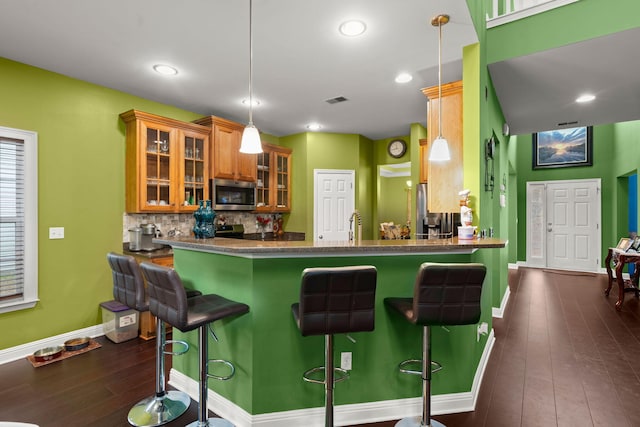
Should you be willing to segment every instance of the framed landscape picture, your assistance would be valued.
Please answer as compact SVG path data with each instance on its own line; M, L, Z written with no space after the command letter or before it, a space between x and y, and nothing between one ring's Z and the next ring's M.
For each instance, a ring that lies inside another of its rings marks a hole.
M533 169L554 168L563 167L586 166L592 166L592 146L593 130L591 126L546 131L534 133L532 138L533 156Z

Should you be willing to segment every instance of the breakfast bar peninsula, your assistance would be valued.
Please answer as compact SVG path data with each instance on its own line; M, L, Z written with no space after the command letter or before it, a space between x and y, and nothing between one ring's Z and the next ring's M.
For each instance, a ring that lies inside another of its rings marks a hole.
M301 274L304 268L373 265L377 270L375 328L373 332L353 334L354 342L342 334L335 337L335 355L338 364L342 352L352 353L352 368L349 379L335 385L335 420L340 426L398 418L421 412L421 382L418 376L399 374L397 364L405 359L421 359L422 327L408 328L405 321L391 314L383 303L384 297L401 296L411 297L418 269L423 262L477 262L480 253L506 247L506 242L498 239L376 240L358 242L262 241L223 238L201 239L177 237L153 240L173 247L175 268L186 285L205 293L215 293L250 306L249 314L214 323L213 328L220 341L209 346L210 358L231 360L235 365L237 374L229 381L209 381L209 409L239 426L281 426L322 425L324 400L323 386L302 381L302 374L308 369L323 365L324 338L320 336L301 337L292 315L291 305L299 300ZM476 325L432 329L433 357L445 367L433 376L433 412L458 412L472 410L491 339L478 339ZM174 359L169 383L197 397L198 359L196 350ZM484 285L481 322L491 323L490 284L492 274L487 274ZM197 334L173 330L174 339L184 339L197 348Z

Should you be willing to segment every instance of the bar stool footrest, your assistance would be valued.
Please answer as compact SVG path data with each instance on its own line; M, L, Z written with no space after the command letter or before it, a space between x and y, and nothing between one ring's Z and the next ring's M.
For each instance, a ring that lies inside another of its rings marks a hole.
M186 341L178 340L166 340L163 345L162 352L163 350L163 354L169 355L178 356L185 354L189 349L189 345ZM176 344L180 345L184 348L183 349L175 351L166 351L165 348L167 344Z
M395 424L395 427L424 427L421 417L409 417L407 418L402 418L399 422ZM446 427L445 425L431 418L428 426L433 427Z
M225 360L219 359L208 359L207 362L207 377L210 378L218 380L225 381L230 379L234 376L235 372L235 366L230 362ZM225 365L229 367L231 371L229 375L223 376L212 374L208 372L208 368L210 363L220 363Z
M307 370L303 375L303 380L307 382L319 384L326 384L326 378L321 379L319 380L311 377L312 375L318 372L325 373L325 368L324 366L318 367ZM334 384L345 380L349 378L349 372L341 368L334 368L334 373L339 374L334 377Z
M424 362L420 359L409 359L404 361L399 364L399 372L414 375L422 375L422 364ZM431 373L435 373L443 369L442 365L439 362L433 361L431 363ZM420 370L405 369L406 365L416 364L420 366Z

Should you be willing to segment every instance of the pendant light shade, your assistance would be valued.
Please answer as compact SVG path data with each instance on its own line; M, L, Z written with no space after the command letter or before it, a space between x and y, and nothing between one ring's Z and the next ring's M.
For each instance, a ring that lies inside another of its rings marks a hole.
M433 141L429 157L429 161L447 161L451 158L448 144L447 140L440 136Z
M239 151L242 153L252 154L263 153L260 136L258 130L250 121L249 124L244 128L241 141L241 146Z
M451 158L447 140L442 135L442 53L442 26L449 22L449 15L438 15L432 19L431 24L438 27L439 31L439 41L438 50L439 54L438 61L438 74L439 104L438 111L439 121L437 138L433 141L429 157L429 161L449 161Z
M241 141L240 152L250 154L263 153L260 136L258 130L253 123L252 117L253 101L253 80L252 76L253 72L253 59L252 14L252 0L249 0L249 121L243 132Z

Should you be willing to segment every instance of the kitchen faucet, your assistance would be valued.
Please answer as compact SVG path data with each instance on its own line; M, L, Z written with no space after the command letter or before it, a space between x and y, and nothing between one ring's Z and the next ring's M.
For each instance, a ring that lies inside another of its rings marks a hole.
M357 227L357 238L358 243L361 243L362 226L362 222L361 215L357 209L351 214L351 215L349 219L350 224L349 227L349 240L350 242L354 241L354 233L353 226L354 218L357 218L358 222Z

